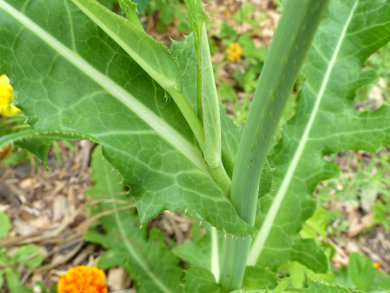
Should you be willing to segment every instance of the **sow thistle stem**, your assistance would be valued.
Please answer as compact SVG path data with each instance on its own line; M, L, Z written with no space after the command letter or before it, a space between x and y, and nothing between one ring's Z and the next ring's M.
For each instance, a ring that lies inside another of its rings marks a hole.
M239 147L235 167L234 166L230 197L240 217L253 227L255 222L259 187L262 169L271 145L272 139L284 109L286 102L291 91L323 13L329 1L307 0L300 1L287 1L281 18L265 61L264 67L260 76ZM251 241L251 237L237 239L228 236L224 241L224 256L222 264L221 279L222 286L228 289L236 289L241 288Z

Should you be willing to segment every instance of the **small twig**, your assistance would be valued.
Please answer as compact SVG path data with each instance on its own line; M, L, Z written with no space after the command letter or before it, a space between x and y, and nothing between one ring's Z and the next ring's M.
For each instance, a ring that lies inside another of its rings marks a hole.
M93 223L102 217L116 212L125 210L133 208L135 208L135 204L131 204L126 206L117 208L115 209L104 211L94 216L83 223L78 227L78 231L82 232L80 233L83 234L84 234Z

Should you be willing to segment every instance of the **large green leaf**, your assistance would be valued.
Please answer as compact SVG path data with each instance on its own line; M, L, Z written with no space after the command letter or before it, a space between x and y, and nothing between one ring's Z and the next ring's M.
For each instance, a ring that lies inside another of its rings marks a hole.
M123 175L136 200L141 222L146 222L163 210L188 210L196 217L210 223L220 230L242 235L249 233L251 229L237 214L233 206L207 170L202 154L188 125L173 101L165 98L166 94L109 36L100 29L76 7L67 1L56 0L50 1L38 0L30 2L26 0L10 1L0 0L0 67L11 79L15 90L17 106L21 107L35 130L57 130L74 132L89 136L103 145L105 155Z
M278 283L279 280L276 273L274 272L268 271L268 270L264 268L248 266L246 269L244 278L243 283L243 288L251 290L256 289L263 289L268 288L272 289L276 287Z
M118 171L112 169L112 165L104 158L100 147L94 151L92 159L92 168L94 185L90 189L89 194L94 200L101 201L98 207L94 212L107 212L111 211L111 214L104 216L99 220L103 225L106 233L102 234L95 230L91 230L85 234L85 239L92 242L96 242L104 246L108 250L100 257L98 265L103 268L107 268L117 266L121 266L127 269L135 283L138 292L182 292L180 287L182 272L181 268L178 266L179 260L170 252L169 248L165 245L163 237L159 231L153 229L148 236L146 227L140 228L137 216L133 210L119 210L125 208L128 203L128 196L124 192L124 188L121 183L122 177Z
M119 16L93 0L70 0L77 6L96 24L104 31L134 59L149 75L151 77L170 94L184 116L200 145L203 146L204 141L203 130L202 126L195 112L182 92L183 85L181 81L179 69L165 46L161 43L156 41L141 29L135 19L128 20Z
M179 76L179 72L175 62L174 62L167 49L163 44L155 40L143 31L142 27L134 21L120 17L95 1L87 0L71 0L76 5L91 19L121 46L141 67L163 87L173 87L177 86Z
M390 143L390 107L386 105L372 112L359 113L354 109L353 100L356 89L371 81L374 75L370 72L361 71L361 65L368 56L390 40L390 1L380 0L367 1L353 0L333 0L330 5L327 14L320 26L303 68L306 79L298 98L297 115L284 126L282 139L272 152L270 160L271 167L275 168L271 191L259 200L257 223L259 231L253 242L248 262L249 264L269 267L275 269L290 259L294 259L306 264L311 263L317 268L309 267L314 271L324 271L306 257L312 258L315 254L307 255L308 251L318 251L315 247L310 250L301 245L298 236L304 222L314 212L315 204L311 197L314 188L320 181L337 175L339 168L335 163L325 160L323 156L351 149L358 150L376 151ZM307 250L303 253L296 253L303 249Z

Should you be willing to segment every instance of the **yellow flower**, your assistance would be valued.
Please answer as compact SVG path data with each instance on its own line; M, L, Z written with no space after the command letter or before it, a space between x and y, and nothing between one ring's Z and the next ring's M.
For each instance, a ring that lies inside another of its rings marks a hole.
M381 266L381 264L377 262L374 262L373 265L376 269L379 269Z
M107 286L104 282L106 277L104 272L96 267L81 266L77 266L72 268L66 273L60 276L60 279L57 287L58 293L107 293Z
M20 112L20 109L19 109L10 103L12 103L14 98L13 93L13 89L7 76L5 75L1 75L0 78L0 114L4 115L5 116L11 116Z
M235 62L239 61L240 58L242 53L242 48L238 42L233 42L235 43L230 44L228 48L226 50L227 59L230 61Z

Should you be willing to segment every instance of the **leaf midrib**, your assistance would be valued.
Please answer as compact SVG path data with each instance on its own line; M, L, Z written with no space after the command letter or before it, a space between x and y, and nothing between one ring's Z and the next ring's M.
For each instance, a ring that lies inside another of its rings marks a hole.
M100 142L97 139L93 137L79 132L66 130L40 130L30 129L10 134L0 137L0 149L6 146L26 139L42 137L55 140L59 138L68 139L86 139L98 143Z
M6 13L12 17L48 45L69 62L93 80L124 105L133 112L153 129L155 130L157 134L180 152L200 169L210 176L208 172L201 153L197 147L192 144L167 123L146 107L133 96L107 76L101 73L79 55L74 52L64 45L29 18L4 1L0 0L0 8Z
M249 265L254 265L257 263L258 259L261 254L268 236L278 212L287 192L295 171L305 148L306 144L309 139L309 135L318 111L320 105L329 81L330 76L336 63L337 58L342 44L345 38L347 30L352 19L358 3L356 0L352 8L338 40L334 53L330 61L318 94L314 107L297 148L293 156L287 171L272 203L272 204L267 213L264 221L259 232L255 238L251 249L249 255L247 263Z
M96 24L104 31L122 48L129 53L129 54L136 62L138 64L147 72L152 75L155 80L166 89L174 88L178 82L175 79L171 80L157 71L151 66L129 46L123 39L118 36L117 32L114 31L109 27L100 19L90 12L87 5L77 0L72 0L73 3L86 15ZM123 18L122 20L126 22L128 26L132 26L136 28L135 25ZM150 37L146 33L144 37Z

